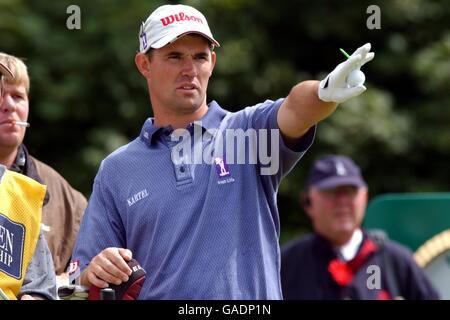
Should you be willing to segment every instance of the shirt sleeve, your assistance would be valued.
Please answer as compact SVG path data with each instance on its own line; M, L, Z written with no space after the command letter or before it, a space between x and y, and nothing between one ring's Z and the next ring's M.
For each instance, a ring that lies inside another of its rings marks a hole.
M111 192L103 181L104 169L104 162L103 162L94 181L93 191L88 203L86 210L83 216L71 260L74 261L79 260L81 272L85 269L92 259L104 249L110 247L125 247L125 233L123 224L117 208L115 205L115 200Z
M279 129L277 118L278 111L284 100L283 98L275 101L268 100L253 107L248 108L250 122L249 126L257 130L264 129L268 130L267 135L268 139L267 150L267 154L270 154L271 162L269 165L276 169L278 167L279 170L266 170L268 175L272 175L280 179L290 172L290 171L306 152L312 144L315 138L316 126L311 127L305 134L296 141L294 148L291 148L286 145ZM269 167L262 163L262 172L264 172L264 167ZM275 166L272 164L277 162L277 159L279 163ZM262 148L261 144L257 147ZM277 152L274 154L271 152Z
M37 294L51 300L57 299L56 292L56 277L51 254L41 229L34 253L25 273L23 284L20 290L18 298L19 298L25 294Z
M389 242L390 252L390 256L393 260L393 265L396 269L395 277L399 280L400 292L401 296L407 300L436 300L440 298L439 294L433 286L422 268L419 267L413 258L413 254L410 249L392 242Z
M413 259L412 254L408 258L408 270L407 275L408 279L405 283L406 287L406 292L407 296L405 298L408 300L437 300L441 298L437 290L435 289L425 273L424 270L419 267Z

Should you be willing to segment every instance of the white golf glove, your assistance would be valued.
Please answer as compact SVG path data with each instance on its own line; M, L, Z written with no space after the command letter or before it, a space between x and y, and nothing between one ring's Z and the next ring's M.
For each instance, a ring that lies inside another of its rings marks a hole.
M345 61L341 63L323 80L319 83L318 95L321 100L327 102L332 102L341 103L360 94L367 89L364 85L365 77L363 73L359 70L364 64L372 60L375 54L373 52L369 52L371 48L370 42L359 48Z

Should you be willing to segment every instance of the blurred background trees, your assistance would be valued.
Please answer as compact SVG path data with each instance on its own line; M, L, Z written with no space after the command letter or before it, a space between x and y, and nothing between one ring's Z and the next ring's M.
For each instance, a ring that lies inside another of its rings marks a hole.
M368 89L363 95L342 105L332 117L319 124L316 142L280 187L279 202L282 226L281 243L310 227L298 201L298 195L302 188L307 170L316 157L330 153L343 153L351 156L359 163L370 186L371 196L387 192L448 191L450 178L448 167L450 156L450 9L446 0L337 1L329 0L308 1L304 0L269 1L265 0L193 0L183 2L197 7L206 15L215 36L222 45L217 51L218 59L208 92L209 100L217 100L226 109L235 111L264 100L286 96L293 84L306 79L321 79L345 58L338 50L343 47L349 53L369 41L377 57L363 68ZM152 115L145 81L134 67L134 56L138 48L139 25L157 5L173 2L130 0L54 1L0 0L0 50L26 59L31 77L30 127L25 141L32 154L53 166L77 188L89 197L94 176L102 159L109 153L137 136L145 119ZM81 30L67 30L66 21L70 15L65 10L74 3L81 8ZM365 9L373 3L381 8L381 29L369 30L365 23L370 16Z

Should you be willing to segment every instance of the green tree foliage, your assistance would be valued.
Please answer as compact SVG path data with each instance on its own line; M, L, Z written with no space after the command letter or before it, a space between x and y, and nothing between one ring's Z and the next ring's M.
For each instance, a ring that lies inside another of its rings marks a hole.
M298 202L308 167L317 156L330 153L343 153L351 156L359 163L370 186L371 195L387 192L448 191L450 148L450 27L450 8L446 0L339 1L327 0L312 1L300 0L273 1L253 0L192 0L184 3L194 5L204 12L216 37L222 45L217 51L218 61L209 87L209 100L215 99L232 112L264 100L286 96L293 84L306 79L321 79L339 63L345 59L339 51L341 47L349 52L370 41L376 54L375 60L365 66L367 93L342 105L335 114L319 124L315 144L281 185L279 199L282 224L282 242L310 226ZM0 4L0 50L25 58L31 75L31 126L25 141L33 154L55 167L75 186L88 196L100 161L114 149L137 137L144 119L152 115L145 81L134 66L134 56L138 47L139 24L161 1L120 0L76 1L81 10L81 30L68 30L66 8L73 3L67 0L47 1L3 0ZM365 10L373 3L381 8L381 29L369 30L365 24L370 15Z

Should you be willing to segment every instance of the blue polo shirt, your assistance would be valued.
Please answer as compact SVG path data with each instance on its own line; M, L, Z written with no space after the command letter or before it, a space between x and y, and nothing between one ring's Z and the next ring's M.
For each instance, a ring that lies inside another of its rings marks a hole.
M224 150L223 155L213 158L213 163L202 163L198 161L183 161L187 155L186 149L181 157L182 161L174 161L174 148L180 148L180 142L174 141L172 128L160 128L155 126L152 119L147 119L138 138L117 150L103 160L95 179L91 196L81 224L73 256L74 260L79 259L83 270L91 259L107 247L121 247L130 249L134 257L147 272L147 277L138 299L281 299L279 234L280 229L276 194L282 177L288 173L313 142L316 128L311 128L298 142L295 151L285 146L279 134L276 142L268 133L268 144L279 143L279 170L271 175L261 174L262 161L241 163L227 157L227 143L217 144L231 130L256 130L258 136L269 129L277 129L277 111L283 100L269 101L232 113L224 110L214 101L210 103L208 111L200 121L188 126L187 131L192 134L201 127L202 139L182 140L192 145L191 152L201 150L207 153L206 148Z

